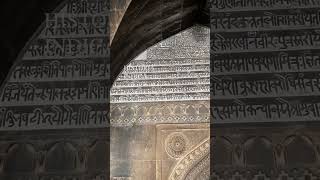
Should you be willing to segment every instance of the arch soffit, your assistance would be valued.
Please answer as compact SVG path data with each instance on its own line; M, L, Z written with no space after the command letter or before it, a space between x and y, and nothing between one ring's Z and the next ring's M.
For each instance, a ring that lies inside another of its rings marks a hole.
M111 16L116 15L120 17L110 17L112 22L111 23L111 46L111 80L113 83L120 73L125 65L129 63L133 58L137 56L145 50L153 45L198 23L207 26L209 21L209 16L207 4L205 0L157 0L121 0L126 2L126 8L117 14L112 12Z

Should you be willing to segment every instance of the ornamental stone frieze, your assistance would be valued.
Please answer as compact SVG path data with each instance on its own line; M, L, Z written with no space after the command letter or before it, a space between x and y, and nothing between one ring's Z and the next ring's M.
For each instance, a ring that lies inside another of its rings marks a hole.
M162 123L199 123L204 122L209 123L210 119L210 112L209 101L187 101L183 102L173 102L141 103L126 103L112 104L110 105L111 121L111 126L121 126L144 125L148 125Z

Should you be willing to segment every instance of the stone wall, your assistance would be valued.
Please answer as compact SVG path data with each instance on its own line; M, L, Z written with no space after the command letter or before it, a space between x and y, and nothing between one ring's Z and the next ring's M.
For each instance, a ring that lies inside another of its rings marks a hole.
M213 128L211 136L213 146L211 150L213 155L212 164L212 170L213 177L220 180L225 179L238 179L242 180L249 179L273 180L280 179L317 179L320 175L318 171L320 163L319 158L319 126L315 124L306 124L297 125L279 124L267 124L235 125Z
M209 171L210 167L209 158L210 145L209 140L209 124L167 124L149 125L126 127L111 127L111 177L116 178L124 178L132 180L148 180L152 179L156 180L179 179L184 179L200 175L206 179L210 176ZM190 163L185 163L185 161L190 161ZM182 165L184 168L180 168ZM204 163L200 165L199 163Z
M4 132L0 132L0 179L7 180L64 180L68 179L85 180L109 180L107 166L108 159L109 161L107 150L109 142L109 137L106 133L106 129L80 129L78 130L50 130L28 131Z
M156 179L156 129L155 125L143 125L145 126L121 127L111 127L111 142L110 146L111 172L111 177L124 177L129 178L133 180L143 180Z
M320 5L319 1L302 1L298 0L278 1L237 1L240 3L229 3L232 1L218 0L210 0L211 42L211 133L212 137L211 156L211 170L214 179L251 179L255 180L298 179L319 179L318 134L320 129L319 122L319 66L319 30L320 26L319 15Z
M191 178L195 176L209 177L209 127L208 123L210 119L209 94L209 29L199 26L195 26L165 40L151 47L129 63L115 81L111 90L111 106L110 110L111 120L111 174L112 178L139 180L158 180ZM190 166L183 164L185 157L192 156L198 157ZM186 165L183 176L177 177L176 173L181 165ZM201 148L202 155L197 156L198 148ZM198 166L199 162L203 163Z
M16 60L0 90L0 179L11 180L64 180L68 179L79 180L104 180L109 179L109 128L109 111L110 69L109 56L110 52L109 43L109 5L107 0L66 0L52 12L47 12L45 21L34 34Z

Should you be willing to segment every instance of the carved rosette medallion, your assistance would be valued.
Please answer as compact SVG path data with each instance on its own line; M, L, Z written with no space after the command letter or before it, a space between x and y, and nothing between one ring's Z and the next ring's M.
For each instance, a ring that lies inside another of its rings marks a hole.
M175 133L170 134L167 138L165 142L165 148L168 155L173 158L179 158L185 154L188 149L189 143L187 138L184 134L179 132L175 132Z

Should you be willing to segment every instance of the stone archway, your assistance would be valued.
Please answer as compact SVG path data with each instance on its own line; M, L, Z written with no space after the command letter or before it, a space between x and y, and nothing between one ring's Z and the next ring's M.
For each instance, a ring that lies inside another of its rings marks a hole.
M113 17L111 17L111 52L111 78L113 82L125 66L127 64L133 59L145 50L155 44L194 25L199 24L209 27L209 13L208 0L169 0L171 1L163 0L151 0L147 1L143 0L123 0L119 1L111 1L112 8L115 9L112 13ZM118 4L123 4L125 8L116 8Z
M113 67L114 72L112 76L113 81L121 71L125 64L126 64L144 50L152 45L177 33L197 23L204 25L209 26L209 9L207 0L177 0L165 1L151 0L147 1L141 0L110 0L110 25L110 43L112 48L111 52L114 60ZM6 35L0 45L4 50L2 56L7 62L1 67L0 82L4 81L10 69L16 61L20 52L32 36L46 19L45 13L53 12L60 4L71 0L53 0L49 2L45 2L40 0L34 0L26 2L21 2L18 0L4 0L1 4L1 20L6 26L2 27ZM129 34L134 46L126 47L123 51L122 49L126 44ZM148 29L148 33L142 37L138 34L144 33L141 29ZM11 17L15 17L15 23L10 23ZM152 21L159 26L154 26L150 22ZM133 22L132 18L133 14L135 18ZM135 36L140 38L133 38Z

